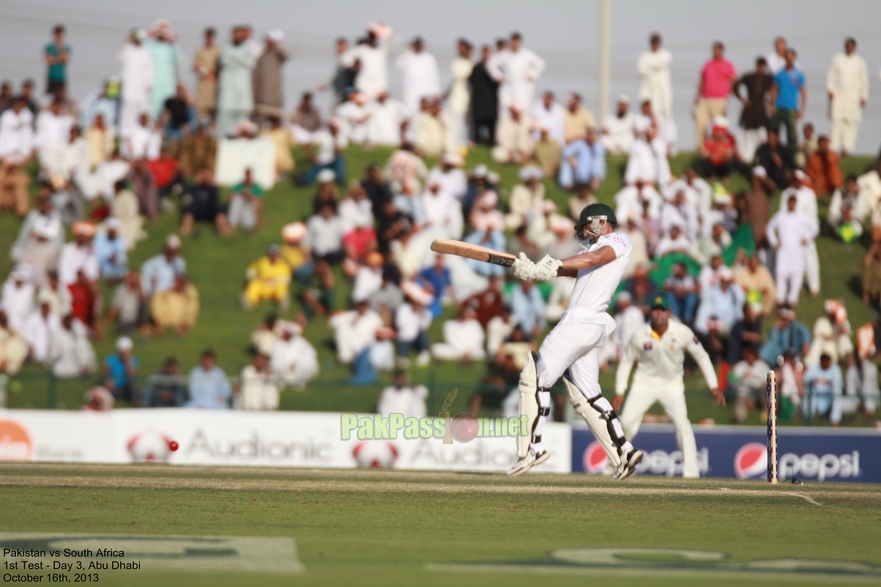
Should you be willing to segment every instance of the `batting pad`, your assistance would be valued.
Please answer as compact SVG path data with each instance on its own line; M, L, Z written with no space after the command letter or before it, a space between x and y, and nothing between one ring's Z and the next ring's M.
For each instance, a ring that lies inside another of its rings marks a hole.
M584 419L594 436L604 449L615 469L621 465L621 458L618 451L618 447L612 439L607 421L603 419L598 411L591 406L584 395L567 376L563 376L562 381L569 396L569 400L576 413Z
M532 437L532 433L539 412L536 363L537 355L533 351L528 356L526 364L521 372L518 386L519 394L519 413L527 416L527 427L528 435L521 434L516 437L517 445L517 453L519 458L525 458L528 454Z

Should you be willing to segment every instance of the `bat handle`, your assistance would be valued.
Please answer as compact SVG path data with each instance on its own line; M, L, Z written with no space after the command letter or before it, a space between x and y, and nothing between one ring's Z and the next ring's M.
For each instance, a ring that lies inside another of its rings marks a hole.
M446 430L444 438L444 444L451 444L453 443L451 431L451 422L450 417L448 411L442 411L440 415L445 419L445 428Z

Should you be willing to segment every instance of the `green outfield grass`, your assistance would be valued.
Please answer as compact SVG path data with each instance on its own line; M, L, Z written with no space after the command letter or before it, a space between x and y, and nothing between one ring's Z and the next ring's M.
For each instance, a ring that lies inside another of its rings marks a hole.
M272 308L266 305L245 314L238 303L247 264L263 254L268 243L278 242L282 225L307 217L316 188L298 188L285 178L267 194L265 204L266 226L254 236L240 234L228 239L219 238L208 225L199 228L199 234L184 239L183 254L192 280L201 293L202 312L196 329L179 339L172 335L147 341L136 340L135 354L141 360L141 376L155 372L166 357L177 356L185 372L195 366L199 352L210 347L218 352L220 366L233 376L248 362L249 334ZM347 385L348 368L336 363L332 345L332 333L323 317L311 321L304 334L318 350L321 366L321 376L304 392L287 391L282 395L281 408L289 410L370 411L375 407L382 385L355 387ZM832 238L826 226L819 240L823 295L814 300L805 292L796 311L810 327L821 312L824 297L844 298L854 329L872 318L871 311L860 302L859 291L860 262L867 246L865 242L846 245ZM469 394L486 370L483 364L467 365L436 363L425 369L412 369L413 380L429 384L432 395L430 408L437 407L453 386ZM15 408L41 408L50 405L50 385L43 369L28 364L9 392L8 405ZM730 422L730 411L716 406L698 375L687 380L690 415L694 421L711 417L721 424ZM178 214L168 212L147 229L149 239L139 244L130 257L130 266L134 268L161 250L165 236L177 230ZM349 178L362 177L366 166L372 163L386 164L390 150L352 147L346 153ZM53 393L58 408L77 409L91 380L56 382ZM502 199L506 201L511 187L517 183L517 167L492 164L486 149L478 148L467 154L468 169L481 162L500 173L503 179ZM602 185L598 196L609 203L621 186L625 157L609 157L608 178ZM20 223L7 212L0 214L0 250L7 250L16 236ZM843 161L844 173L862 173L873 164L871 158L854 156ZM544 180L548 196L564 208L568 197L552 181ZM95 344L100 360L113 351L114 330L108 328L106 341ZM676 175L695 160L692 153L680 153L670 164ZM350 286L341 278L336 297L338 308L345 308ZM601 375L601 382L607 393L611 393L615 373L608 372ZM6 254L0 256L0 275L5 276L13 265ZM735 174L729 187L734 191L746 189L746 181ZM432 342L442 340L441 323L436 320L431 331ZM302 308L297 300L283 315L290 318ZM300 172L307 167L300 149L295 152ZM859 417L845 424L864 425L874 423ZM105 308L109 303L112 289L104 287ZM821 215L825 213L826 203L820 202ZM758 423L757 413L749 422Z
M100 585L209 585L218 587L254 585L403 585L512 586L602 584L607 586L841 584L878 584L881 580L881 487L852 484L769 485L764 482L714 479L692 480L635 477L622 482L579 475L533 475L512 479L500 475L409 472L196 468L154 466L2 465L0 475L4 505L0 523L0 543L10 546L9 533L88 534L102 547L124 548L125 540L107 535L144 535L156 540L202 536L294 539L302 572L288 575L262 572L150 571L146 562L140 571L100 572ZM616 549L603 560L595 549ZM206 552L184 553L184 568L189 557ZM235 555L218 553L219 562Z

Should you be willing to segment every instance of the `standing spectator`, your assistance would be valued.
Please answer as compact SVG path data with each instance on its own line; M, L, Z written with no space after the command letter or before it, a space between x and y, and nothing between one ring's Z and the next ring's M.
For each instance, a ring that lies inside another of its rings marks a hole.
M804 406L805 416L810 418L819 415L829 414L830 422L832 426L836 427L840 425L842 413L842 404L843 380L840 367L834 363L828 354L823 354L820 358L820 362L809 367L804 376L804 385L809 398Z
M181 244L180 238L176 235L169 235L166 240L165 246L162 253L147 260L141 267L141 282L145 295L149 297L158 292L173 288L176 274L182 274L186 272L186 261L180 256Z
M139 274L131 270L125 277L122 283L116 286L111 301L111 305L105 319L107 325L115 322L117 332L121 334L129 333L139 326L147 328L149 322L147 298L142 288Z
M830 119L831 149L845 156L853 152L855 146L863 109L869 95L869 79L865 60L855 53L856 43L855 38L847 38L844 45L845 52L834 57L827 72L826 86L830 103L829 113Z
M783 69L784 69L786 61L785 57L787 48L787 41L782 37L776 37L773 44L774 48L774 51L766 56L766 60L768 64L769 73L773 76Z
M278 410L280 395L276 379L269 365L269 358L265 355L258 353L253 356L251 363L242 370L240 387L237 391L241 409L251 411L273 411Z
M785 126L787 138L787 147L790 153L794 154L798 146L797 121L802 119L806 105L807 95L805 84L805 78L801 71L797 69L795 64L796 52L792 49L787 49L786 56L786 66L774 76L774 82L770 92L770 99L772 103L772 115L769 126L779 132L781 124Z
M116 218L110 218L105 223L105 229L97 234L94 241L95 254L99 262L101 277L111 281L120 281L128 272L127 245L123 237L119 234L121 224Z
M452 80L447 97L447 106L449 110L453 136L455 140L455 144L460 147L467 143L469 135L466 120L469 108L470 96L468 81L474 67L472 60L473 46L467 40L460 38L457 42L457 55L451 63Z
M428 389L422 385L411 385L407 373L401 370L396 370L393 375L393 385L383 389L377 407L377 412L385 417L391 414L400 414L406 417L424 418L427 414L426 401L429 395Z
M213 180L213 172L209 169L204 167L198 171L195 181L185 192L182 199L184 205L180 233L185 236L191 233L195 222L207 222L213 224L220 236L230 236L232 232L226 213L220 199L219 189Z
M250 32L249 27L237 26L232 29L231 42L222 48L219 62L220 70L219 83L216 105L216 133L218 137L226 136L235 127L249 116L254 108L252 70L259 56L249 40Z
M650 38L650 51L643 52L640 56L637 63L637 72L640 76L641 80L639 92L639 100L651 100L652 110L668 121L673 120L672 101L673 97L670 68L672 61L672 56L670 52L662 47L662 39L658 33L653 33Z
M758 146L765 141L769 107L768 95L773 84L773 77L767 72L767 61L760 57L755 61L755 71L744 75L734 85L733 92L743 105L739 122L743 130L739 146L739 153L742 160L749 162L753 161ZM741 95L740 87L745 89L745 95Z
M115 399L124 399L128 401L134 406L140 405L140 398L138 394L136 377L139 361L132 353L133 345L131 338L123 336L116 341L116 348L117 352L107 357L104 363L104 387L113 393Z
M535 83L541 76L546 66L545 61L531 50L522 47L522 35L518 32L513 32L510 38L510 49L496 54L495 58L488 63L490 74L501 83L499 90L499 107L503 112L516 103L528 105L533 103L535 88Z
M94 372L96 368L96 358L94 350L89 341L87 327L72 315L68 314L61 320L61 328L54 332L52 338L50 346L50 356L53 376L60 378L71 378L88 375ZM4 326L1 321L0 326Z
M198 119L201 124L214 116L217 85L217 72L220 55L220 50L215 44L216 33L214 28L206 28L203 34L204 44L195 53L193 65L193 70L197 75L196 94L196 106Z
M440 94L440 77L437 62L434 56L424 50L424 40L420 37L416 37L409 45L407 50L399 56L396 62L397 67L403 71L403 100L406 117L413 118L420 110L419 106L422 99L436 99Z
M150 37L146 44L152 60L154 74L150 94L150 115L153 120L158 119L166 104L166 100L175 94L178 83L178 65L182 60L183 55L180 47L176 42L176 36L169 22L164 19L159 19L152 24L148 33Z
M189 401L186 407L206 409L229 409L229 404L231 397L231 387L224 371L216 365L216 355L213 350L204 350L201 356L200 365L192 370L189 377Z
M140 114L149 110L151 89L154 84L154 69L153 62L150 52L142 45L147 33L141 29L136 29L131 32L119 55L118 60L121 65L121 109L119 125L119 133L121 138L127 138L136 125Z
M809 247L817 237L819 229L817 220L797 211L798 197L795 195L789 195L787 202L787 210L779 212L772 217L767 227L767 237L771 246L777 250L776 271L777 300L781 305L785 301L794 306L798 301L805 277L806 269L806 258Z
M487 146L493 146L495 142L498 113L498 83L489 72L487 67L491 54L491 48L484 44L481 48L481 60L475 64L468 78L470 93L470 111L471 115L470 128L470 139L476 143Z
M53 42L46 45L44 52L44 58L48 67L47 72L47 79L46 94L52 94L59 88L63 90L66 89L67 81L67 66L70 59L71 49L65 40L65 28L61 25L56 25L53 29Z
M383 91L388 91L388 54L394 38L394 31L386 25L381 23L370 23L368 27L367 36L342 56L342 62L350 66L356 62L360 62L360 70L355 79L355 89L370 96L374 96Z
M728 96L732 91L732 86L737 77L736 69L732 63L724 58L724 44L718 41L713 44L712 53L712 58L705 63L702 69L695 99L695 115L697 145L703 145L707 126L714 117L726 115Z
M303 337L298 334L302 330L298 324L286 321L279 321L280 336L273 342L270 362L272 373L286 385L293 386L302 391L309 380L317 376L319 369L318 355L313 346Z
M260 125L271 117L284 118L283 74L282 70L285 62L288 58L288 54L283 45L284 35L281 30L275 29L265 33L265 49L257 60L253 70L254 111Z
M161 335L167 329L172 329L177 336L181 336L186 332L194 327L197 321L200 308L199 294L194 285L190 282L185 274L176 274L174 280L173 286L169 289L157 292L150 298L150 307L152 319L156 326L156 332Z
M842 187L842 172L839 155L831 147L829 138L821 134L818 139L818 149L808 157L807 162L806 172L810 179L816 194L820 196L828 196Z

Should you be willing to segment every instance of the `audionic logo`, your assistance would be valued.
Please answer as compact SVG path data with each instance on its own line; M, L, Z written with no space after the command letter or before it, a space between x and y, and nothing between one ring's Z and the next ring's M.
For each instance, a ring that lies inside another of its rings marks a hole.
M740 448L737 452L734 459L734 471L737 478L741 479L752 478L762 476L767 474L767 447L760 443L748 443Z
M26 428L14 421L10 420L0 420L0 460L5 461L31 461L33 450L33 445L29 434Z

